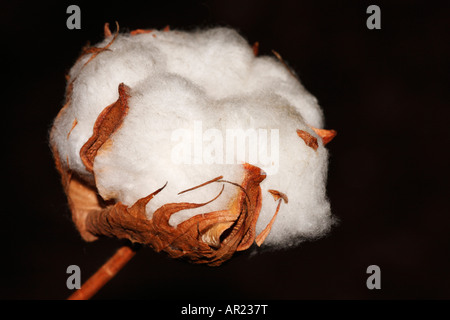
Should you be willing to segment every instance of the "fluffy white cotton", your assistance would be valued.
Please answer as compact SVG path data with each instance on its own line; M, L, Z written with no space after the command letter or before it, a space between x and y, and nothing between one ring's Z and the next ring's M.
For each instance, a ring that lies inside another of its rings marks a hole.
M225 185L224 193L215 201L204 207L175 214L169 222L174 225L196 214L223 209L240 190L232 184L213 183L201 188L178 195L182 191L217 177L240 184L243 178L243 169L236 153L231 157L227 145L227 130L255 130L258 134L257 157L251 161L249 147L246 161L261 167L268 173L267 178L261 183L263 202L256 232L261 232L275 213L277 203L267 190L274 189L288 195L289 203L283 203L265 245L285 246L297 243L304 239L320 236L330 228L332 220L325 190L328 154L320 139L309 126L321 128L323 124L322 112L316 101L275 57L255 57L250 45L233 30L224 27L194 32L160 31L136 35L120 34L110 47L84 66L90 54L80 59L70 71L70 78L74 79L72 96L69 104L55 121L51 139L65 165L90 181L94 181L94 177L86 170L79 156L81 147L91 137L94 124L101 111L118 99L118 84L123 83L130 88L129 110L120 129L112 136L107 152L99 152L94 162L95 182L103 199L115 199L129 205L168 183L166 188L149 203L146 209L149 217L161 204L177 202L206 202L215 197ZM318 138L319 144L317 151L309 147L297 136L296 129L303 130ZM262 166L261 151L272 156ZM110 37L95 46L104 47L111 41Z

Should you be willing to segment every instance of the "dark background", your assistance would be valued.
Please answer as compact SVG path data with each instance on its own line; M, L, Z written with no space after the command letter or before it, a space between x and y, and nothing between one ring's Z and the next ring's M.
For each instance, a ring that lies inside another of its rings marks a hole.
M326 127L338 130L338 137L329 145L330 155L328 193L334 214L341 222L325 239L305 243L298 248L252 256L247 252L236 254L232 260L217 268L195 265L158 254L147 248L142 249L119 274L96 295L97 299L163 298L274 299L450 299L450 224L448 167L449 71L449 6L439 1L235 1L159 1L103 3L61 1L55 5L17 1L1 4L0 16L2 39L2 126L3 190L1 208L2 248L0 282L0 299L64 299L71 293L66 287L66 268L73 263L81 267L83 282L123 243L112 239L103 239L93 243L83 243L72 223L66 201L48 144L48 131L64 100L65 75L87 42L94 44L103 39L103 23L118 20L123 31L139 28L157 28L188 29L221 25L234 27L251 42L260 41L260 54L270 54L273 48L297 71L305 87L318 98L326 117ZM381 7L382 30L366 29L366 7L375 3ZM373 263L381 268L382 290L368 290L366 268ZM72 3L81 7L81 30L68 30L66 9Z

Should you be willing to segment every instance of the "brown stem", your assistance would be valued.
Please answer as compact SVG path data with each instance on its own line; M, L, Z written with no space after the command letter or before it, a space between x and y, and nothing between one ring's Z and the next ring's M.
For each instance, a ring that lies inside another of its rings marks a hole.
M127 246L124 246L117 250L117 251L102 267L83 284L81 288L72 294L67 300L88 300L93 296L110 280L126 265L131 258L135 255L136 251Z

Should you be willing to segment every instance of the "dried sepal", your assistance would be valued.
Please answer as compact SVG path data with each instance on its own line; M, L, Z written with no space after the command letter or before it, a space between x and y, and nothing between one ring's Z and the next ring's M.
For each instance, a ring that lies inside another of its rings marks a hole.
M72 126L67 135L67 139L69 139L70 135L73 130L77 125L78 124L78 120L77 119L74 119L73 123L72 121Z
M320 136L323 142L323 145L325 145L329 143L330 141L334 139L334 138L337 134L338 133L334 130L316 129L318 128L311 127L314 131L316 134Z
M268 224L258 236L256 237L255 242L258 246L261 246L269 234L277 216L280 209L281 204L282 200L280 199L279 199L277 207L275 213L272 218L270 222Z
M109 27L109 23L105 23L104 26L104 37L107 38L112 36L112 34Z
M69 170L67 165L63 165L59 154L56 148L53 145L52 149L56 167L61 176L62 184L68 200L68 204L72 215L72 219L84 241L93 241L97 239L96 236L86 230L86 218L91 212L102 209L104 205L101 199L98 195L95 186L90 185L79 177Z
M83 67L84 67L91 61L99 54L105 51L108 51L110 46L113 44L117 37L119 33L119 25L117 21L116 22L116 31L113 38L111 40L105 47L100 47L102 48L96 47L92 47L88 46L84 48L79 58L77 59L81 59L84 55L88 54L92 54L89 58L84 64ZM106 38L107 34L112 35L110 30L109 29L109 24L105 24L104 30L105 36Z
M253 53L255 57L258 56L259 52L259 43L258 41L254 43L252 47Z
M271 189L267 192L271 193L274 198L275 201L279 200L278 203L276 210L272 218L268 224L263 230L255 239L255 243L259 246L261 246L269 234L277 216L279 212L282 200L286 203L288 203L288 199L287 195L283 193L276 190L271 190Z
M291 75L292 76L297 79L299 79L298 78L294 72L288 65L284 60L280 54L274 50L272 50L272 52L276 57L285 67Z
M87 170L92 173L94 160L100 148L107 142L110 137L121 125L128 111L129 87L121 83L118 88L119 96L118 100L103 110L98 117L94 125L92 136L89 139L83 146L80 151L80 157Z
M303 130L297 130L297 135L304 141L306 145L316 151L318 147L318 143L316 138L307 132Z
M281 198L282 199L283 199L286 204L288 203L288 199L287 195L279 191L270 189L267 191L273 196L275 201L276 201Z
M132 31L131 30L130 35L134 36L135 35L150 33L154 30L152 29L136 29Z
M152 219L146 219L145 207L149 201L161 191L164 187L137 201L133 206L129 207L119 202L100 209L94 209L86 217L86 231L96 236L106 236L124 239L150 246L157 252L164 251L174 258L185 258L195 263L206 263L213 266L219 265L231 257L235 251L251 245L255 240L254 225L258 217L261 206L261 190L259 184L265 177L258 168L250 165L245 165L246 175L239 193L234 203L227 209L194 216L174 227L169 224L170 217L178 211L201 207L215 200L221 195L222 191L214 198L205 203L171 203L163 205L153 213ZM220 237L227 231L226 237Z

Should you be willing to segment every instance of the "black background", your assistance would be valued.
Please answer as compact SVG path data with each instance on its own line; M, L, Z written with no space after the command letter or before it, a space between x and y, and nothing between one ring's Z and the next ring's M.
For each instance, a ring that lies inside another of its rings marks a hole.
M0 16L2 37L2 129L3 187L1 209L2 245L0 283L0 299L65 299L71 292L66 287L66 268L73 263L81 267L83 282L123 243L112 239L103 239L93 243L83 243L72 223L66 201L48 144L48 131L64 100L65 75L87 42L95 43L103 39L103 23L118 21L122 31L144 28L188 29L221 25L236 28L250 43L260 41L260 54L270 54L273 48L296 70L306 88L318 98L326 117L326 127L338 130L338 137L329 145L330 155L328 193L334 213L341 222L326 238L306 243L295 249L252 255L247 252L239 253L221 267L215 268L189 264L143 248L121 272L96 295L95 299L174 299L212 298L223 299L450 299L449 182L448 178L449 60L449 7L446 1L238 1L160 1L102 3L61 1L57 4L14 2L1 4ZM381 7L382 30L366 29L366 7L375 3ZM381 267L382 290L368 290L366 268L373 264ZM81 7L81 30L68 30L66 9L72 3Z

